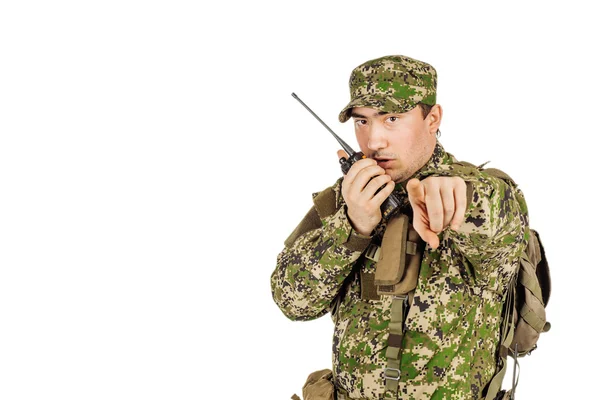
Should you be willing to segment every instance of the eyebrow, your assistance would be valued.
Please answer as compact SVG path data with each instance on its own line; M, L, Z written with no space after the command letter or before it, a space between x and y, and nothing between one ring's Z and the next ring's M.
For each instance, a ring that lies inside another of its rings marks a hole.
M352 111L350 115L354 118L361 118L366 119L369 117L364 116L353 111ZM389 112L381 111L374 115L382 115L389 114Z

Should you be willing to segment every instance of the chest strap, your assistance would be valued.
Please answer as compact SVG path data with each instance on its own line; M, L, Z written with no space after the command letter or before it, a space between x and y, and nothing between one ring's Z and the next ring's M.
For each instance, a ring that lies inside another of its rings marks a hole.
M401 371L400 370L400 363L402 344L402 340L404 332L404 322L408 308L408 295L394 295L392 300L391 315L389 326L388 346L386 351L387 365L384 369L384 373L386 389L386 394L391 395L393 399L397 398L397 394Z

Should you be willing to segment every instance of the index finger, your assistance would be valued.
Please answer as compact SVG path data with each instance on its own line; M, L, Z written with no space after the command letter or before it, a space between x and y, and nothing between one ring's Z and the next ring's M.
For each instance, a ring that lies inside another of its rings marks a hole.
M347 159L349 157L347 153L343 150L341 149L337 151L337 153L338 159L345 158Z
M357 161L353 163L351 167L346 174L345 179L348 183L352 183L358 174L364 169L371 166L377 165L377 162L374 160L369 158L365 158Z
M407 183L406 188L409 200L413 201L424 202L425 200L425 192L423 184L418 179L414 178Z

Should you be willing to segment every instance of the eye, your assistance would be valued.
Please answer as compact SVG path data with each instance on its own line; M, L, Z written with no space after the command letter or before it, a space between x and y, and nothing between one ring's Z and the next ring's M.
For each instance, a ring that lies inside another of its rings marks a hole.
M386 119L390 122L393 123L397 121L398 119L398 117L394 116L390 116Z
M362 126L366 125L367 121L364 119L357 119L356 118L355 123L358 126Z

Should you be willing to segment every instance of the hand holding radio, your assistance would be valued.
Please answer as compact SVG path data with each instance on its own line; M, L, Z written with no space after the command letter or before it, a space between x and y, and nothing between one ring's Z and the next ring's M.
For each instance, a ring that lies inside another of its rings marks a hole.
M342 184L342 194L347 206L347 214L353 228L362 235L369 236L373 230L382 219L382 214L381 205L393 191L395 185L390 176L386 174L384 169L377 165L377 161L367 158L354 162L344 177ZM338 150L338 156L340 159L349 157L344 150Z

